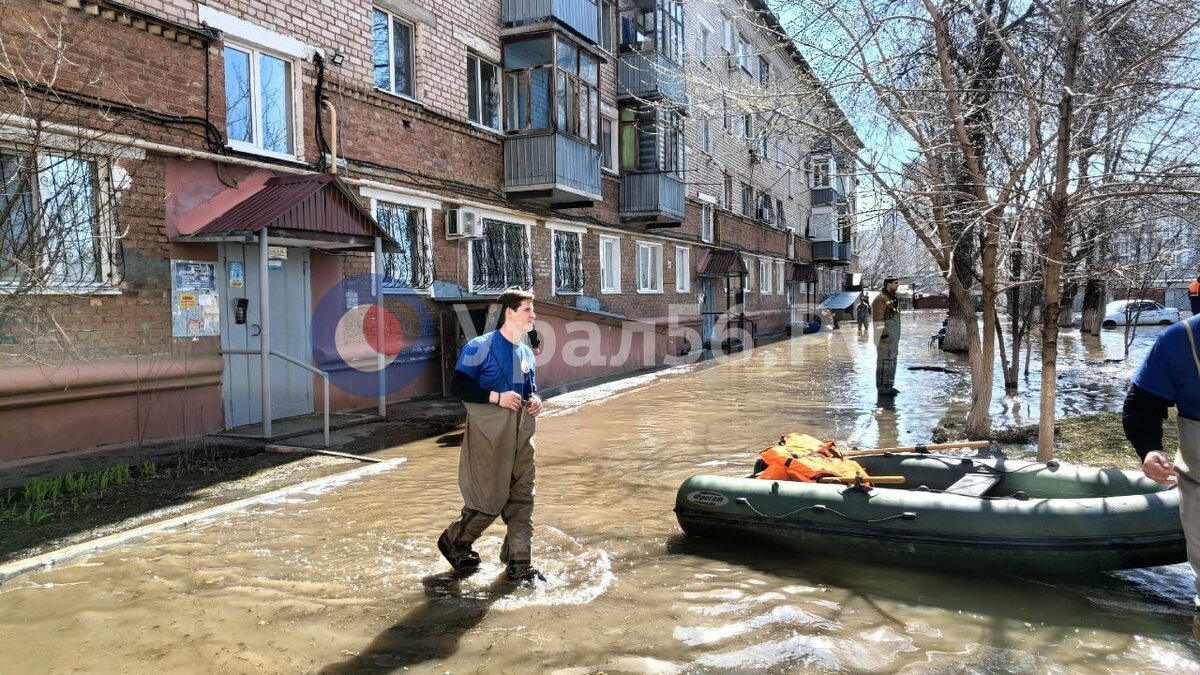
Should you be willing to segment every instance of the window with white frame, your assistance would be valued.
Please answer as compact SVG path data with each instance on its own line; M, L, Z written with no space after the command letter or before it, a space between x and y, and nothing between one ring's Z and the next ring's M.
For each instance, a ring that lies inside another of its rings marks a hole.
M688 293L690 290L690 247L675 246L676 256L675 266L676 284L676 292L681 293Z
M471 242L471 287L474 292L497 293L515 286L528 289L533 286L533 279L527 230L525 225L486 218L483 218L483 236Z
M795 259L796 237L796 233L790 229L787 234L787 250L786 257L790 260Z
M776 294L783 294L785 285L785 265L783 261L775 261L776 279Z
M709 55L711 47L713 31L707 23L701 20L701 27L699 45L699 52L698 61L707 68L710 64Z
M715 210L713 204L704 204L701 209L701 216L702 216L700 236L701 240L707 243L712 243L715 238Z
M637 292L642 293L662 293L663 261L662 255L663 247L661 243L637 242Z
M64 154L37 154L0 149L0 213L6 218L0 225L0 291L30 290L64 292L88 291L103 287L114 287L120 282L123 262L109 207L110 203L102 189L101 173L108 170L102 161Z
M582 262L582 234L574 231L553 230L553 276L555 293L572 295L582 293L584 285L584 274Z
M599 46L611 53L615 53L615 46L614 33L617 14L615 0L602 0L599 6L599 18L600 24L599 35L600 41Z
M700 149L706 153L711 154L712 150L711 137L711 116L706 112L700 122Z
M601 293L620 293L621 264L620 259L620 238L601 235L599 239L600 259Z
M616 118L606 114L601 118L601 150L602 168L611 171L616 172L617 145L618 137L615 132L616 126Z
M754 282L754 276L756 269L754 258L746 254L743 258L743 263L747 271L743 288L748 292L753 290Z
M723 176L722 199L721 207L728 211L732 211L733 197L733 177L727 173Z
M766 295L772 293L773 266L772 261L765 259L760 259L759 264L759 270L760 290L761 294Z
M754 217L754 189L748 184L742 182L741 193L741 214L746 217Z
M433 275L430 225L427 220L426 209L376 199L374 210L378 224L398 244L399 252L383 253L384 291L396 292L411 289L427 289L433 284Z
M226 42L224 52L227 133L230 146L239 149L254 149L288 155L292 154L294 140L292 102L293 81L292 76L292 62L285 58L232 42Z
M496 130L500 129L501 94L500 90L499 67L479 57L468 54L467 59L468 108L469 119L475 123Z
M372 54L374 83L377 88L391 93L409 97L414 96L415 89L414 84L415 67L414 48L414 28L412 24L379 9L375 9L373 13L372 34L373 41Z

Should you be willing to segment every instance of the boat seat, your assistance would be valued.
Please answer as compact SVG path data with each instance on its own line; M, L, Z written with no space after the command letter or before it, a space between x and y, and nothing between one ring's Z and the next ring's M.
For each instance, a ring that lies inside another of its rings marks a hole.
M943 491L947 493L975 497L982 497L1001 480L1001 475L992 473L967 473Z

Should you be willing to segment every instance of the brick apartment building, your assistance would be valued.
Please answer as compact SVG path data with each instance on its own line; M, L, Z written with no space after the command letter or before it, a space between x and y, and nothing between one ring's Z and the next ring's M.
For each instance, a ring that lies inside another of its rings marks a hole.
M320 370L330 375L333 410L368 408L381 380L391 401L443 393L445 373L464 337L484 328L489 299L508 286L531 287L538 296L542 386L626 372L719 345L730 321L757 337L784 332L827 293L839 290L853 261L855 181L843 148L858 148L853 131L761 0L498 0L196 1L10 0L0 5L0 216L0 460L102 445L204 433L319 411L325 406ZM342 352L342 319L359 310L360 336L376 326L391 365L382 376ZM374 270L385 280L362 287L351 282Z

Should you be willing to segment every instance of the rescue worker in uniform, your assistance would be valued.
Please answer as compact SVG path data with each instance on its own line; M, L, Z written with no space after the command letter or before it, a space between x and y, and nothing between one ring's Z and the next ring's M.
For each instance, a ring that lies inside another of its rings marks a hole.
M481 559L471 546L499 516L508 528L499 554L510 582L531 583L545 578L531 563L535 470L535 417L541 412L542 402L537 393L534 352L523 341L536 319L532 292L508 289L497 298L504 316L500 328L471 340L464 347L451 381L451 392L463 401L468 415L459 463L459 487L465 504L458 518L442 533L436 545L457 573L478 568Z
M858 331L861 333L867 332L870 327L872 313L871 302L867 292L864 288L859 297L855 311L857 322Z
M876 382L879 397L891 397L900 392L894 387L898 353L898 342L901 330L901 321L896 294L899 283L897 277L887 277L884 282L882 290L872 302L872 317L877 355Z
M1122 420L1124 433L1143 461L1143 473L1149 478L1165 485L1177 485L1180 492L1180 516L1186 543L1187 558L1197 579L1194 598L1193 636L1200 643L1200 346L1200 318L1193 317L1166 328L1159 335L1133 379L1124 403ZM1178 453L1172 462L1164 448L1162 423L1170 406L1176 406L1179 443Z

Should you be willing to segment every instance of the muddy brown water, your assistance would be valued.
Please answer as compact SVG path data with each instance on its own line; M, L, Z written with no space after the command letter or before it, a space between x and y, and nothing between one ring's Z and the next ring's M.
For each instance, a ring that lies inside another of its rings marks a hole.
M398 446L378 455L409 458L400 468L278 501L14 579L0 588L0 673L189 673L420 672L443 673L928 673L1200 672L1190 634L1189 573L1183 565L1077 578L1029 580L985 574L957 576L872 565L869 561L831 561L684 537L671 511L679 482L698 472L745 473L756 451L786 430L875 444L918 442L931 426L966 403L962 378L936 371L901 371L895 409L877 407L869 391L874 372L868 342L844 330L765 346L741 361L669 374L641 387L586 401L587 393L554 400L539 423L535 557L549 580L535 589L516 589L505 583L497 557L502 529L496 525L480 541L484 567L470 579L452 580L433 543L457 509L456 451L445 437ZM1115 333L1092 345L1067 335L1062 408L1089 411L1114 405L1131 365L1102 363L1118 346ZM960 365L923 345L937 319L909 321L901 365ZM1013 403L996 402L997 420L1014 420Z

